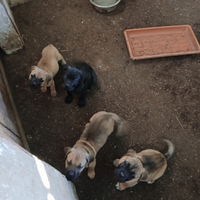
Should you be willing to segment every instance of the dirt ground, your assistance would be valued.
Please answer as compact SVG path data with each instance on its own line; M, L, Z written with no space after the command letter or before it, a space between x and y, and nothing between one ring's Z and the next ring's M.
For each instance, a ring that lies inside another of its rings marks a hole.
M187 24L191 25L199 42L200 40L200 0L185 1L181 0L123 0L115 11L105 14L99 13L95 11L88 0L34 0L29 3L12 8L16 22L24 40L26 48L10 56L5 56L5 69L10 86L32 153L48 163L63 173L64 169L64 154L63 150L65 146L73 146L83 130L85 125L93 114L99 111L104 110L116 113L130 121L133 127L128 136L121 138L112 135L97 156L96 176L94 180L87 178L86 169L75 183L78 195L81 200L191 200L200 199L200 155L199 151L200 143L200 56L196 55L173 57L136 61L130 60L123 33L124 29ZM100 87L94 87L87 98L87 105L83 109L77 106L77 97L70 106L63 103L66 93L62 88L62 75L60 71L55 79L58 94L56 98L51 97L49 91L43 95L40 90L34 90L29 87L28 80L31 65L36 64L40 58L42 49L50 43L56 46L69 64L73 64L77 60L89 62L97 74ZM121 192L115 189L114 167L112 163L114 159L119 158L130 148L139 151L149 148L155 149L165 153L166 145L160 140L163 136L169 139L174 143L176 149L174 155L168 162L168 167L164 175L153 184L141 183L134 187Z

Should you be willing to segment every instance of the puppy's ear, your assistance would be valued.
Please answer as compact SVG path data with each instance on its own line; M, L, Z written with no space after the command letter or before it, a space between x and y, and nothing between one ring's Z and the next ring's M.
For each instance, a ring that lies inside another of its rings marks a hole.
M35 78L36 77L35 73L33 76L31 73L31 78Z
M64 153L66 154L70 153L68 152L73 148L69 147L65 147L64 149Z
M87 163L88 165L92 162L94 161L94 156L90 154L88 154L86 158Z
M126 155L133 157L136 155L136 151L132 150L134 149L130 149L128 150Z
M131 173L131 178L135 178L136 173L135 172L135 171Z
M31 66L31 71L35 69L37 67L35 66Z
M64 72L71 68L70 66L65 64L65 65L62 66L62 71Z
M41 83L45 81L41 78L39 79L40 83ZM34 76L35 76L35 75L34 74Z
M52 77L48 74L46 74L46 80L47 86L48 84L52 79Z
M64 159L66 160L67 156L70 152L70 150L73 148L69 147L65 147L64 150L65 155Z

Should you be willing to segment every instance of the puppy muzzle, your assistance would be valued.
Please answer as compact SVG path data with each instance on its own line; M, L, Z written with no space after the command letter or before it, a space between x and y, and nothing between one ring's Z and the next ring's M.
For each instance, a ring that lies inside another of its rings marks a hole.
M115 177L118 182L122 183L126 182L127 176L125 170L121 169L117 169L117 167L114 172L115 173Z
M37 78L35 74L33 75L31 75L31 80L30 78L29 83L32 88L36 88L36 89L42 86L40 85L45 81L41 78Z
M73 92L73 88L70 87L70 84L66 83L63 83L62 86L64 89L64 90L69 92Z
M65 90L68 91L69 91L69 85L66 85L64 84L62 85Z
M31 87L37 89L41 87L41 84L33 81L31 81L29 82L30 86Z
M116 166L114 173L115 173L115 176L118 182L123 183L132 179L135 178L135 172L131 170L133 169L131 168L130 167L130 162L129 164L126 160L125 162L121 163L120 164L117 168Z
M66 168L65 172L65 176L68 181L74 181L78 178L79 174L80 173L73 170L67 170Z

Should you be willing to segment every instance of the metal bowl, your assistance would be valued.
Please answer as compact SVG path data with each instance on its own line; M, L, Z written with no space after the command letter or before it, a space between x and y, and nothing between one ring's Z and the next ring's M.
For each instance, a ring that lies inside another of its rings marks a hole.
M114 4L107 6L98 5L98 4L93 1L95 0L89 0L90 2L97 11L102 12L110 12L114 10L114 8L115 10L118 4L119 4L121 0L116 0L116 2Z

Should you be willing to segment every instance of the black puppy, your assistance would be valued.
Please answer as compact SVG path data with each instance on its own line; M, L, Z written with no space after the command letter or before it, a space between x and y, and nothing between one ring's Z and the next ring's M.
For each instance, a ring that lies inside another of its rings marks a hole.
M80 98L78 103L79 107L84 107L85 105L85 100L87 91L90 90L92 85L96 83L97 79L97 77L92 67L85 63L80 63L77 68L73 68L67 65L63 65L64 76L63 77L64 80L63 87L67 92L68 94L65 99L65 103L71 103L73 99L73 93L78 94L80 94Z

